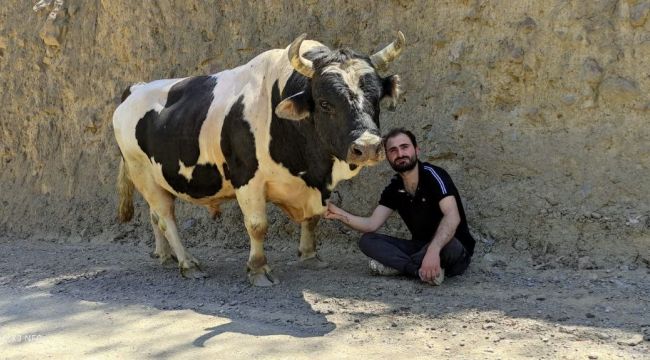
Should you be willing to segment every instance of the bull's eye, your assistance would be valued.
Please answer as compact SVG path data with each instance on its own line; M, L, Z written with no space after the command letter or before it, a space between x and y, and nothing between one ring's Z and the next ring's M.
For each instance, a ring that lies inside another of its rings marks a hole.
M333 110L332 105L328 102L324 100L321 100L319 103L320 108L324 111L326 112L330 112Z

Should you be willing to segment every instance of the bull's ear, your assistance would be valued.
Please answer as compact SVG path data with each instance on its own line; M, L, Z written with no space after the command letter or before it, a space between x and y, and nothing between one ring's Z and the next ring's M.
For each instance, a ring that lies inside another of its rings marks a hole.
M389 103L389 110L394 111L396 107L399 96L401 92L400 83L400 79L398 75L393 75L388 77L383 80L383 89L384 95L382 98L382 102L385 98Z
M310 101L309 97L304 90L285 99L277 105L275 109L275 113L278 117L291 120L302 120L310 115Z

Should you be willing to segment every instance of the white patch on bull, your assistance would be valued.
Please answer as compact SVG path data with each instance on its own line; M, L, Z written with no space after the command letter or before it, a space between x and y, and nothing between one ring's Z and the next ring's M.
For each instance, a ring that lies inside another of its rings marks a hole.
M192 180L192 176L195 166L193 166L187 167L179 158L179 169L178 173L184 177L188 180L188 182Z
M334 158L334 163L332 169L332 183L328 185L328 190L333 191L336 185L342 180L347 180L357 175L363 166L357 166L354 170L350 170L350 164L344 161Z
M374 73L375 69L370 66L367 62L359 59L351 59L342 64L338 63L334 63L325 67L322 73L334 73L340 75L350 90L356 95L356 99L354 99L359 107L362 108L362 104L365 99L363 90L359 87L360 78L364 75Z

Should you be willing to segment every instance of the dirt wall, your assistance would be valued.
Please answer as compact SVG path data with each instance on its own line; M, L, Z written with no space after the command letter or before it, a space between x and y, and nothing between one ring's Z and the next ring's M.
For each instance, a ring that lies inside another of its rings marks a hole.
M380 2L314 1L296 2L256 1L95 1L65 0L54 18L48 15L54 4L34 12L30 1L7 0L0 9L0 168L0 231L28 237L63 237L85 241L113 241L126 238L151 238L145 205L139 200L137 221L124 227L115 224L116 194L114 184L119 153L112 134L111 116L126 85L161 78L197 75L242 64L268 48L285 47L301 32L332 47L347 46L368 54L391 42L397 29L405 33L408 47L390 70L402 76L404 93L396 112L382 112L382 127L407 126L420 137L421 158L449 169L463 195L470 225L480 239L479 251L510 247L540 263L553 261L570 266L593 267L602 262L650 263L650 128L647 121L650 114L650 1L601 0L585 1L400 1ZM203 209L179 204L179 221L185 242L234 241L243 247L247 246L238 208L233 203L215 224ZM338 187L344 206L358 213L369 213L391 173L385 163ZM298 228L271 206L271 244L289 240L297 244ZM331 246L341 241L354 241L354 234L327 222L318 233ZM395 218L386 231L403 230Z

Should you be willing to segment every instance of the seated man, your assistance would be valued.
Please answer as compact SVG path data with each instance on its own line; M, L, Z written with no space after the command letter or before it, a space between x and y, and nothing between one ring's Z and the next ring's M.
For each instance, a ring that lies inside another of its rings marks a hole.
M470 234L459 194L449 175L444 169L418 160L419 151L415 137L411 132L402 128L391 130L383 139L387 161L397 173L382 193L378 205L370 217L355 216L329 202L325 218L338 220L356 230L364 233L359 242L360 249L371 258L370 264L371 270L380 275L402 274L418 278L425 282L440 286L445 275L449 277L461 274L468 268L474 248L475 241ZM385 222L394 210L398 212L412 234L411 241L386 235L375 233Z

